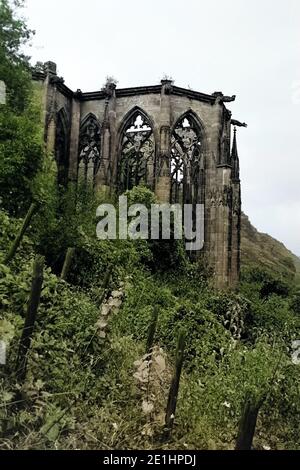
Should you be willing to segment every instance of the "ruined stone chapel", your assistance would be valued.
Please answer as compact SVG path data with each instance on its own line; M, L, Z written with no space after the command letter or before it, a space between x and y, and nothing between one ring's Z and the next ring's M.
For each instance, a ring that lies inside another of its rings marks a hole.
M247 126L232 118L231 112L225 106L226 102L234 101L235 96L224 96L222 92L207 94L175 86L171 79L163 79L159 85L118 89L110 79L102 90L93 92L72 91L64 84L64 80L56 75L56 64L48 62L33 71L33 80L42 93L44 110L45 140L48 150L53 152L57 165L59 183L65 185L69 181L77 181L79 177L94 184L97 189L108 189L120 193L142 183L153 190L160 202L204 204L204 246L201 251L214 271L216 285L223 288L235 286L239 279L240 261L240 239L241 199L239 165L236 137L236 126ZM231 139L231 127L234 126L234 135Z

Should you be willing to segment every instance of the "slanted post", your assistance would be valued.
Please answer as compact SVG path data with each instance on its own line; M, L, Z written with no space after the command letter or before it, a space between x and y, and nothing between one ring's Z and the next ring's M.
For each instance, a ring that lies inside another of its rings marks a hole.
M25 380L27 363L28 350L29 351L35 322L38 309L43 281L44 257L37 255L34 262L30 297L29 300L25 319L25 323L20 341L16 367L17 376L22 383Z
M75 252L75 248L73 246L72 248L68 248L66 254L62 270L61 275L61 279L66 281L70 268Z
M170 437L172 430L175 417L179 387L180 380L183 362L184 358L185 338L185 332L180 330L178 339L176 355L176 362L175 369L173 377L170 388L167 406L165 420L165 432L164 437L166 440Z
M19 246L28 227L30 223L32 218L39 209L40 205L35 202L31 204L29 209L26 215L22 225L15 239L12 244L8 253L6 256L5 260L5 264L9 263L13 258L14 257Z
M236 443L235 450L251 450L259 411L262 405L263 400L255 400L249 396L247 396L243 409L242 414L240 421L238 434Z
M149 354L151 349L153 346L154 338L156 330L158 315L158 308L156 305L153 309L151 319L150 325L149 325L147 341L146 348L146 353Z

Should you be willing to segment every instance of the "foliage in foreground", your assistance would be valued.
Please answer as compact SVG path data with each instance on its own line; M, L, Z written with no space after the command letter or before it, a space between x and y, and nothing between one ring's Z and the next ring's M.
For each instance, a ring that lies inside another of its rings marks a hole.
M24 385L19 384L14 371L18 342L21 334L30 286L33 255L38 248L51 255L56 226L48 219L48 236L41 245L38 238L45 233L37 216L18 253L9 266L0 263L1 274L0 293L1 310L0 333L9 345L7 366L1 368L0 394L1 408L1 448L158 448L233 448L242 406L248 393L265 399L260 415L254 445L258 448L296 448L298 441L299 388L298 367L290 362L290 342L299 336L299 316L297 312L297 293L290 287L289 293L276 287L265 296L261 294L266 284L270 287L269 274L245 274L240 293L219 292L210 287L210 279L201 262L192 264L184 257L177 268L161 271L148 264L153 257L153 247L145 241L97 241L94 234L94 220L77 211L76 223L81 222L77 240L77 254L67 282L60 280L50 267L46 269L41 301L29 361L27 378ZM161 379L160 390L152 389L153 399L157 404L155 416L145 414L142 407L143 397L134 377L134 364L145 352L148 330L154 308L158 309L158 323L154 342L167 354L167 369L172 366L179 329L184 329L188 337L174 429L171 442L162 444L163 421L169 385L169 379ZM112 270L107 294L124 281L126 297L121 309L110 321L108 338L103 339L98 336L96 327L106 271L110 265ZM0 251L2 261L19 223L1 211ZM97 202L90 199L91 207Z

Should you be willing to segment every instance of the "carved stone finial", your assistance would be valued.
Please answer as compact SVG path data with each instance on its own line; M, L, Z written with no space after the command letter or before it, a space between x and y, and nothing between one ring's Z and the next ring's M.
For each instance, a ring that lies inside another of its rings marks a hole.
M82 90L81 89L77 89L75 93L74 92L74 96L77 98L80 98L82 95Z
M172 92L174 81L172 78L172 77L165 75L161 81L161 84L163 88L165 94L168 95Z
M161 82L163 87L164 92L167 96L168 95L172 92L173 89L172 82L168 81L168 82L162 80Z
M45 72L50 74L55 75L57 74L57 67L56 63L51 61L48 61L44 63L44 68Z

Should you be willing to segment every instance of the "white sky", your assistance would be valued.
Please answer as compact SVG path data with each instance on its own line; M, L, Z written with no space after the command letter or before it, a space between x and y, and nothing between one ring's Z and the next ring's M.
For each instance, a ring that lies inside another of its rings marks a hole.
M300 115L300 0L147 0L27 0L26 16L30 26L37 31L30 52L32 62L52 60L57 63L59 75L63 76L67 85L74 90L93 91L101 89L107 75L113 75L118 81L118 87L125 87L157 84L164 74L172 75L176 85L207 93L221 90L225 94L237 94L236 103L228 103L234 118L248 123L249 127L238 131L238 145L241 163L243 209L257 228L284 242L287 247L300 256L300 162L299 157Z

